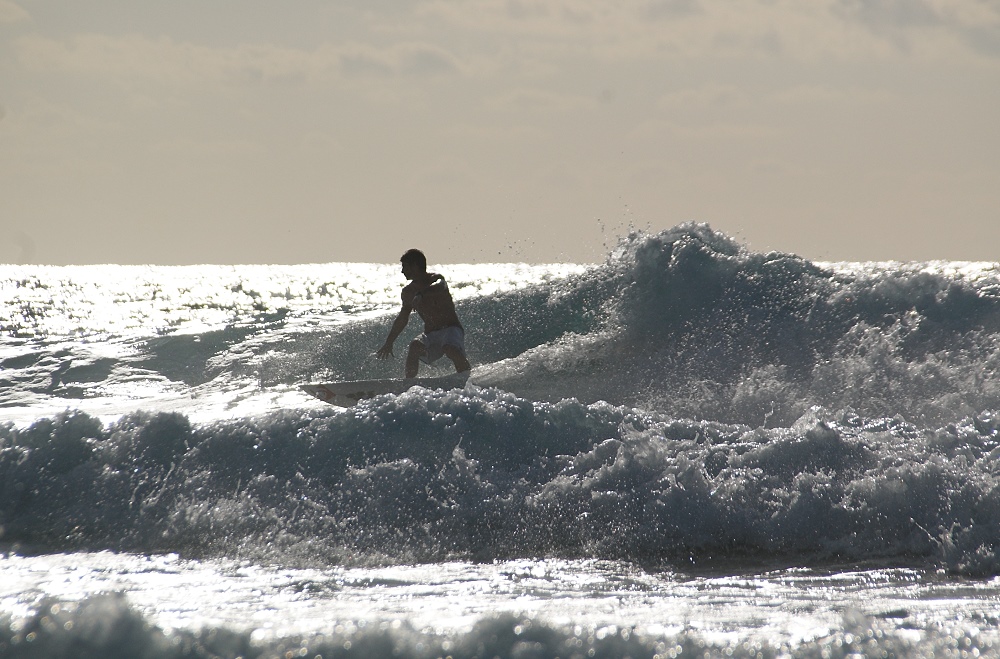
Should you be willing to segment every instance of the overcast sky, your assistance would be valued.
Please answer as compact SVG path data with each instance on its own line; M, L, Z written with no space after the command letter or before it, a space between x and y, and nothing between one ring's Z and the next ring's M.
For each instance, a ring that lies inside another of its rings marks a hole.
M292 263L342 261L394 262L410 246L422 247L432 262L601 261L628 226L656 231L689 220L707 222L758 250L779 249L822 260L1000 260L1000 0L201 0L0 0L0 263Z

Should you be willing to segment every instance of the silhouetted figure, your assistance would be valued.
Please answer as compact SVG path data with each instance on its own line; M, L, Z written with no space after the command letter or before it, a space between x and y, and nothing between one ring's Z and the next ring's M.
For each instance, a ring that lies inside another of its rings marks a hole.
M392 326L386 341L376 354L381 360L391 357L394 342L407 325L412 311L415 310L424 322L424 333L410 343L406 360L405 375L409 379L417 376L420 361L431 364L443 355L448 357L453 363L457 372L469 371L471 367L464 350L464 329L458 319L453 300L444 277L436 273L428 273L424 254L416 249L410 249L401 257L402 273L409 282L401 292L402 307Z

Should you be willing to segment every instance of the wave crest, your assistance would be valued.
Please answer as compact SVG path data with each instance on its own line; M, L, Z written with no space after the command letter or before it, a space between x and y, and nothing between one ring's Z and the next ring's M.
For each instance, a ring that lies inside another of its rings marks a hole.
M624 559L653 565L919 560L969 575L999 572L1000 500L992 469L1000 448L997 414L984 415L928 433L896 419L866 420L851 414L830 415L816 409L789 428L768 429L713 422L683 421L606 404L531 402L491 388L477 391L430 392L422 390L376 399L347 413L284 412L253 419L193 425L177 414L134 415L105 427L80 414L65 415L20 430L7 426L0 432L0 520L5 544L58 551L94 548L324 564L446 560L452 558L491 560L530 556ZM41 433L74 437L92 450L69 469L38 468L48 455L38 442Z

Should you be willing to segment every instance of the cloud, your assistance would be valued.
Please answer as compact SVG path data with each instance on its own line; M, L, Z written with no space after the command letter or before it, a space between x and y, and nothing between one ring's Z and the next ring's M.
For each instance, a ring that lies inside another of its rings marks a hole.
M395 15L411 11L421 5L424 0L338 0L339 7L347 7L366 12L380 12Z
M460 72L460 68L457 59L446 50L432 45L422 44L407 44L397 48L398 70L405 75L429 76L446 75Z
M915 49L928 43L926 33L935 31L956 38L973 52L992 57L1000 56L1000 2L975 0L835 0L832 6L833 13L847 20L863 25L874 33L890 40L904 50ZM920 39L908 38L918 31L922 31Z
M768 101L784 108L864 106L870 108L876 106L882 106L894 100L894 94L888 90L883 88L866 89L862 87L848 86L836 86L815 84L793 86L781 90L771 95Z
M423 77L453 74L461 71L458 59L445 49L425 43L403 43L380 49L362 44L322 45L313 50L286 48L265 44L230 47L209 47L162 38L154 39L137 35L118 37L91 34L74 37L64 41L33 35L16 39L15 50L18 62L30 70L64 72L114 79L148 80L160 83L185 84L210 83L246 84L304 82L331 79L345 75L354 77L415 76Z
M561 94L545 90L520 88L495 97L491 103L492 107L507 112L521 113L525 112L532 113L542 112L551 115L567 115L580 112L585 109L593 109L598 103L597 98L585 96Z
M1000 25L987 26L970 27L963 30L963 35L966 41L976 52L989 57L1000 58Z
M645 15L652 20L658 20L665 19L669 20L682 18L700 13L704 10L699 0L652 0L647 5L644 10Z
M877 29L937 25L943 23L942 18L931 4L925 0L837 0L834 6L836 12Z
M341 70L345 75L353 77L431 77L457 74L461 73L463 68L456 57L447 50L431 44L421 43L402 43L386 48L376 48L363 44L354 44L340 48L339 59Z
M701 113L707 109L737 109L748 104L750 100L745 92L738 87L727 85L708 84L700 87L677 90L662 95L657 102L657 107L662 110L671 110L686 109Z
M349 41L329 41L310 49L261 43L232 46L202 45L161 36L84 34L59 39L41 34L25 34L12 42L16 63L32 72L60 72L131 83L146 80L160 85L210 84L215 86L277 84L327 85L336 80L365 81L458 76L484 78L515 74L522 80L547 79L595 61L611 65L643 65L665 61L716 61L735 58L794 61L839 60L867 61L873 58L899 57L914 49L932 55L966 53L1000 57L1000 3L975 0L829 0L805 3L797 0L628 0L612 4L599 0L468 0L458 3L447 0L386 0L370 6L352 2L348 11L362 12ZM10 0L0 0L0 17L27 14ZM910 38L907 32L922 29L921 38Z
M10 24L29 21L31 17L27 11L11 0L0 0L0 24Z
M549 61L554 57L576 61L582 57L613 61L628 61L684 57L712 58L753 56L798 55L802 52L786 52L786 45L797 45L810 56L821 46L837 40L837 36L822 35L826 30L843 31L843 25L831 19L829 13L817 10L814 4L788 0L748 0L741 2L726 0L627 0L617 3L608 3L601 0L471 0L461 3L439 0L428 4L422 12L464 34L480 34L480 41L493 41L501 52L506 44L516 43L518 56Z
M1000 3L992 0L834 0L832 7L835 12L875 28L898 28L940 26L965 29L992 24L995 28L1000 22Z
M477 46L485 61L487 46L510 70L546 72L542 63L571 62L594 59L604 62L627 62L684 58L710 60L750 57L762 59L780 58L791 61L866 61L904 56L915 51L934 57L957 57L1000 50L1000 4L995 0L783 0L625 0L613 4L599 0L468 0L459 3L448 0L429 0L415 13L414 31L434 26L434 33L421 33L429 42L446 33L467 35L469 44Z
M16 40L14 46L18 63L31 70L64 72L116 78L149 79L161 82L184 83L281 79L312 74L331 64L329 55L321 50L311 53L299 50L262 46L242 46L235 48L213 48L174 41L165 37L153 39L137 35L118 37L90 34L73 37L65 41L34 35L22 37Z
M339 62L341 69L346 75L354 77L389 77L395 74L395 67L391 59L382 52L366 46L356 46L343 50L339 55Z

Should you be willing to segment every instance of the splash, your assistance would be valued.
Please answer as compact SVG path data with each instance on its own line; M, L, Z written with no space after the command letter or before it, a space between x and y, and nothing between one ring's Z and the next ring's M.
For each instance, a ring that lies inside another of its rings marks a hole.
M491 560L546 556L626 560L652 566L914 561L964 574L999 573L1000 495L992 468L1000 451L1000 415L981 416L928 433L902 421L867 422L854 415L834 417L814 411L789 428L767 429L703 421L683 421L606 404L532 402L498 390L435 392L417 389L400 396L377 398L345 413L292 411L196 426L179 414L132 414L107 427L83 414L65 414L21 430L8 426L0 429L0 512L5 542L27 550L108 549L311 565L423 562L456 559Z
M790 254L753 252L703 225L684 225L657 235L628 235L602 265L550 272L501 286L471 266L457 297L475 370L466 390L385 396L343 413L296 396L294 385L306 379L393 376L400 365L370 360L388 327L392 289L336 311L308 306L318 284L256 290L259 309L226 284L229 320L197 331L135 329L106 342L88 328L85 341L50 329L44 340L17 330L4 345L2 405L30 413L38 400L68 411L0 425L0 543L30 551L106 549L326 565L552 556L627 560L656 566L778 562L912 561L962 574L998 574L999 501L994 474L1000 401L1000 279L994 264L815 264ZM219 294L210 287L184 307L190 311ZM110 401L116 413L87 412L88 406ZM51 297L68 305L66 291Z

